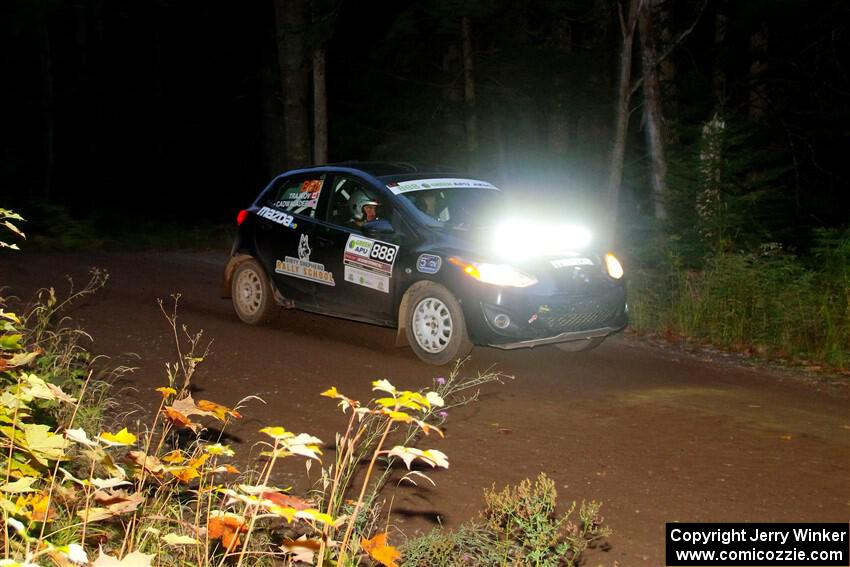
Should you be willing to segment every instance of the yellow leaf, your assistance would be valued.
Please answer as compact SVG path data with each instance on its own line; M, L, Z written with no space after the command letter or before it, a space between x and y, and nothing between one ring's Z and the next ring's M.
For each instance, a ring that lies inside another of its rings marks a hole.
M211 455L217 456L222 455L231 457L235 455L235 453L230 447L223 445L219 443L205 446L205 451Z
M217 419L224 421L227 415L229 415L237 419L241 419L241 414L235 410L208 400L199 400L196 405L200 410L212 412Z
M91 567L150 567L155 554L146 554L136 551L130 553L119 560L117 557L106 554L100 548L99 556L91 565Z
M99 435L99 439L108 445L117 446L126 446L134 444L137 439L136 435L129 432L126 427L116 433L104 432Z
M387 532L382 532L370 539L361 538L361 547L376 561L386 567L397 567L396 561L401 559L401 555L396 548L387 545Z
M384 391L392 395L396 395L396 389L388 380L382 379L384 380L372 381L373 390Z
M4 484L0 487L0 491L12 494L28 492L36 492L36 489L32 488L32 484L38 480L37 478L29 477L23 477L13 482Z
M165 543L169 545L197 545L201 543L198 540L189 536L184 535L172 534L167 534L161 537L161 540Z
M49 460L60 460L64 458L64 451L67 446L68 442L63 436L52 433L48 426L40 424L23 424L20 428L24 431L25 437L26 450L41 464L46 466Z
M340 395L336 387L335 386L319 394L322 396L336 399L340 397Z
M170 464L182 464L185 460L185 458L180 450L174 450L164 455L160 460L163 462Z
M157 388L154 390L158 392L162 395L163 399L164 399L170 396L178 394L177 393L177 392L174 388L168 387L159 387L161 388Z
M259 430L260 433L264 433L274 439L278 440L294 436L295 434L287 431L282 427L278 426L270 427L265 427Z

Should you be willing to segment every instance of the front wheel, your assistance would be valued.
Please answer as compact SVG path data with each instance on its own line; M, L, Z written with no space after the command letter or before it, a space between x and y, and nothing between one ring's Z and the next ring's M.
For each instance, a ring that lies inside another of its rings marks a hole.
M231 290L233 307L237 315L243 322L254 325L266 322L271 318L275 311L275 301L272 295L271 286L265 271L256 260L250 259L239 264L234 271Z
M472 345L467 334L463 312L458 301L444 286L429 282L413 293L408 305L412 305L407 314L406 327L407 339L415 354L426 363L434 365L443 365L465 356L471 351Z

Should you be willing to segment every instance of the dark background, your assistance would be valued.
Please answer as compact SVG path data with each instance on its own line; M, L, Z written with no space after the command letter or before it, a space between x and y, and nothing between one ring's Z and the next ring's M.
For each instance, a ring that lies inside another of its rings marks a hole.
M281 117L275 109L284 99L277 47L275 4L270 0L253 2L176 0L6 0L0 8L3 71L0 205L38 216L46 204L105 227L142 219L229 222L276 173L269 131ZM612 145L618 62L622 43L617 1L601 0L500 2L319 0L308 4L314 26L304 33L309 46L326 46L329 161L383 159L436 163L461 168L567 212L585 202L597 214L604 214L609 157ZM776 240L804 247L811 228L843 226L850 220L847 176L850 91L847 42L848 3L843 1L666 1L667 29L674 37L697 21L692 31L669 54L677 72L663 103L670 135L667 139L671 191L686 197L694 184L701 127L719 108L738 138L728 159L738 161L732 181L741 228L760 241ZM622 227L653 224L640 89L632 98L623 187L618 204ZM480 148L468 153L464 141L463 73L460 57L460 17L470 17ZM768 30L767 69L760 79L769 96L766 113L759 121L749 119L747 109L752 91L753 33ZM671 223L689 223L693 201L683 197L684 206L671 205ZM718 102L711 85L718 67L725 76L724 98ZM718 13L728 20L724 41L715 39ZM633 78L640 77L640 50L635 42Z

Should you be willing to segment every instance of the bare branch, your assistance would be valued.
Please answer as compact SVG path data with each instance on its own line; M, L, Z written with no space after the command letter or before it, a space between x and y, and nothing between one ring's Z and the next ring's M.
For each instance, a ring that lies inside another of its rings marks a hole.
M700 19L709 0L703 0L700 6L696 16L690 26L681 32L651 64L653 68L657 66L671 54L673 50L681 44L692 32ZM630 96L634 94L642 85L643 81L643 73L641 77L634 82L630 90Z

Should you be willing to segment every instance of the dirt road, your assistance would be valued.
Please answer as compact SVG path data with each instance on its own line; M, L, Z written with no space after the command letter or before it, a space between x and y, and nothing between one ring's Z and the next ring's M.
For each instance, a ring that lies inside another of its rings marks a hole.
M476 347L465 373L494 366L516 379L483 387L479 402L452 412L446 425L446 439L425 439L450 457L450 469L433 474L437 487L401 488L395 491L393 523L407 533L427 528L437 520L454 527L477 513L484 487L500 486L545 472L557 482L560 501L601 499L606 520L615 530L608 550L594 552L589 565L662 565L665 521L847 521L850 516L850 392L846 386L801 379L785 374L743 368L649 347L636 338L623 335L590 353L572 356L551 348L506 352ZM247 454L263 425L282 425L291 430L310 432L330 442L345 423L332 401L317 395L332 384L353 397L370 399L369 381L383 377L404 388L427 387L442 371L421 364L409 349L393 348L393 330L289 311L267 327L250 327L238 322L227 300L219 299L219 279L226 255L210 253L38 256L23 254L0 256L0 285L27 300L39 285L66 289L65 273L81 284L90 265L105 268L111 273L106 290L74 306L71 315L94 339L91 350L139 368L118 385L124 410L139 404L142 412L156 401L151 389L165 384L164 362L174 359L173 339L155 301L179 292L181 322L215 340L210 356L197 375L198 396L230 405L250 395L260 396L267 403L249 402L231 441ZM287 470L279 482L306 487L304 468Z

